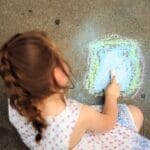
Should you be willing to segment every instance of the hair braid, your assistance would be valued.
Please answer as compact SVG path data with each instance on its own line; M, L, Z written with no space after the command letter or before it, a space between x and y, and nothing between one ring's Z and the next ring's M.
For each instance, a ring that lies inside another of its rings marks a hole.
M32 105L30 92L28 91L20 85L18 81L19 79L18 77L13 70L11 66L11 64L8 59L8 54L7 47L9 46L9 42L11 42L12 42L12 39L14 39L19 36L15 36L7 43L5 44L0 51L0 74L4 81L6 88L6 89L10 96L10 105L17 110L18 110L19 113L24 116L27 117L28 122L31 121L33 126L38 132L35 138L36 142L38 142L41 140L42 136L42 129L45 128L46 128L47 124L45 120L42 118L40 110L38 110L36 106Z

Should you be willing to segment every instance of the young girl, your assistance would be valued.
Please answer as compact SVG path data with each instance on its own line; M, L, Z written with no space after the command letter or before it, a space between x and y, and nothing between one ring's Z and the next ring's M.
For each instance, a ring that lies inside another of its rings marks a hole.
M138 133L140 131L143 121L143 115L139 108L135 106L122 104L117 105L117 101L120 95L119 85L117 84L114 76L111 82L105 90L105 103L103 106L99 105L87 105L66 97L65 95L68 89L71 88L71 69L67 62L61 56L58 49L45 32L39 31L29 31L31 32L20 33L15 35L2 46L0 53L0 74L5 83L6 89L9 95L8 102L9 120L19 133L21 138L28 148L35 150L66 150L70 149L77 150L115 150L113 149L122 150L129 150L133 149L140 150L146 150L150 149L150 144L149 140L145 138Z

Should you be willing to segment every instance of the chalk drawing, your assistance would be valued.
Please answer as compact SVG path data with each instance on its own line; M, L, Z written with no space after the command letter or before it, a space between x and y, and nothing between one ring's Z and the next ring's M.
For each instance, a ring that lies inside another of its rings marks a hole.
M118 35L110 35L112 36L107 36L102 38L98 38L95 40L89 43L88 48L88 70L85 76L84 83L84 88L88 90L90 94L98 95L102 95L102 91L106 88L110 81L110 70L114 70L116 74L116 78L121 88L121 92L122 96L135 96L139 89L143 81L144 61L143 56L142 56L139 43L135 40L124 37L122 37Z

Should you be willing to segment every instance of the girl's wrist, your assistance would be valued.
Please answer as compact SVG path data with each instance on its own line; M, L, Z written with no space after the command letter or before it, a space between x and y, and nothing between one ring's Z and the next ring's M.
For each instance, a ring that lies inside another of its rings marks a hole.
M106 95L105 98L106 101L117 101L118 97L117 97L113 95Z

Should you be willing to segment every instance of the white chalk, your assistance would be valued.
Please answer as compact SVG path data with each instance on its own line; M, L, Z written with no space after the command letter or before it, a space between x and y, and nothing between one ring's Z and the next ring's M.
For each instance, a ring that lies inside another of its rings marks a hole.
M111 70L110 73L111 81L114 75L115 77L116 75L114 70Z

